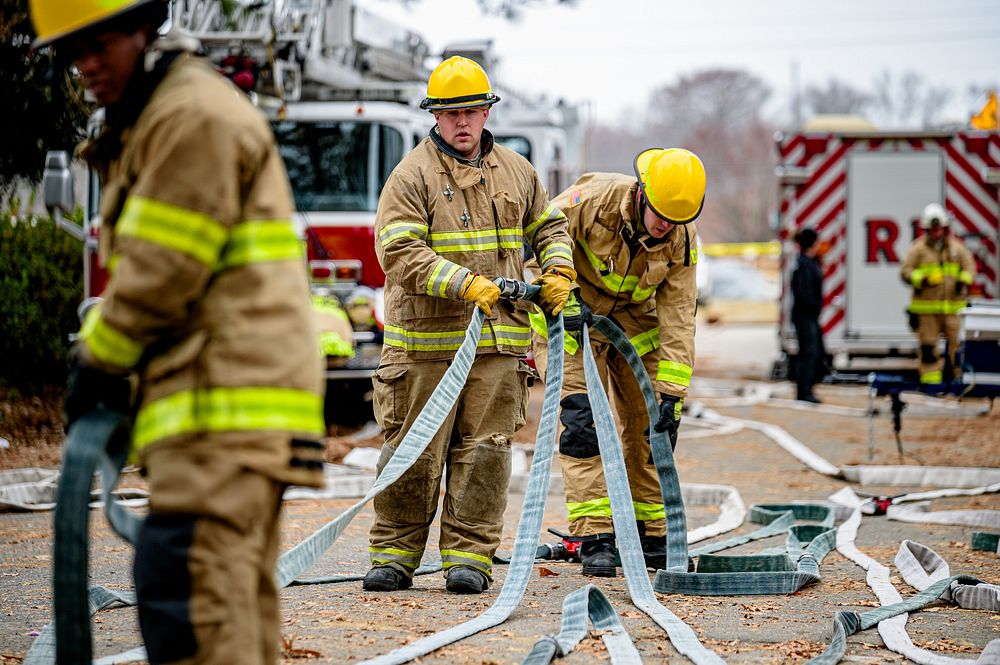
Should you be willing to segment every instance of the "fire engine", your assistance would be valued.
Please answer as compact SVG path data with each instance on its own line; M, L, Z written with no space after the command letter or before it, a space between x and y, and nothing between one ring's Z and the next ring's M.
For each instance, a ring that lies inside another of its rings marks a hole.
M797 253L793 239L796 231L808 227L818 232L824 276L824 298L820 321L828 354L833 355L838 368L852 366L853 359L915 356L917 341L908 326L906 313L911 289L900 279L900 267L908 247L919 232L918 218L923 207L930 202L943 203L954 221L950 231L964 242L976 259L977 273L970 297L995 300L1000 292L1000 200L1000 132L969 130L910 132L859 128L854 130L812 131L775 135L779 160L779 229L781 244L780 346L787 359L793 360L798 350L791 321L790 279Z
M238 3L227 14L222 3L204 0L175 0L171 26L199 41L206 56L269 116L291 182L296 210L295 221L306 247L313 293L338 299L350 317L353 330L353 355L327 358L328 420L349 425L371 418L371 376L379 361L382 339L382 292L385 277L375 256L374 219L379 195L391 171L407 152L426 137L435 120L419 107L430 71L424 64L431 54L427 43L416 33L379 17L351 0L277 0L265 3ZM581 134L578 108L563 104L530 100L494 82L504 103L495 108L489 125L498 141L529 159L554 194L575 178ZM85 297L97 298L106 286L107 276L97 263L100 185L95 174L88 174L85 208ZM491 41L449 45L442 56L465 55L496 71ZM100 112L91 119L90 132L101 126Z

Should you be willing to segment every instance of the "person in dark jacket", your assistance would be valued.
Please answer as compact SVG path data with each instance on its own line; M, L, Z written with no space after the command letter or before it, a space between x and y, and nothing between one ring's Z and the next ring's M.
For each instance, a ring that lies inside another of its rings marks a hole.
M822 378L825 353L819 319L822 302L822 270L816 257L818 248L816 244L817 236L815 231L807 228L800 231L794 236L800 252L791 280L792 306L791 315L799 345L797 381L797 400L815 403L820 402L813 393L813 385Z

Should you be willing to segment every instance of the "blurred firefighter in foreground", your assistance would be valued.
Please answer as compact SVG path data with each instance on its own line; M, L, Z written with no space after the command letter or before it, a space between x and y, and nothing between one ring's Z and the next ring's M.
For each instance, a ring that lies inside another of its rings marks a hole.
M150 663L232 663L274 663L278 658L279 610L274 574L278 550L280 501L286 484L322 485L322 380L302 251L293 226L289 184L267 121L227 79L156 32L168 17L168 3L161 0L32 0L31 9L40 44L52 46L63 64L72 62L106 114L106 127L81 152L103 179L101 257L112 273L102 303L88 312L75 349L65 406L69 424L97 406L133 414L132 452L144 468L151 492L150 511L139 533L134 568L140 625Z
M498 101L482 68L472 60L455 56L441 63L431 74L422 108L432 111L438 124L394 169L381 195L376 218L376 252L386 275L386 318L382 359L373 379L375 417L386 432L379 473L417 418L463 340L475 306L486 314L477 356L457 404L426 451L400 479L374 499L376 518L370 533L371 568L362 584L367 591L387 591L409 588L422 557L439 498L440 483L447 465L447 484L441 520L440 550L449 592L481 593L492 581L492 558L500 541L509 478L512 435L524 424L530 369L524 361L531 339L526 304L498 303L499 289L491 280L498 276L523 279L522 237L533 247L543 273L539 280L542 306L554 315L562 309L576 275L564 216L552 203L530 163L512 151L494 144L493 135L484 128L491 106Z
M821 402L813 393L813 387L825 374L825 351L819 319L822 307L822 287L823 273L818 259L819 249L817 232L810 228L799 230L794 239L799 248L799 256L791 278L791 290L792 298L791 319L796 332L798 346L797 367L797 400L815 403Z
M921 236L914 241L908 250L901 269L902 279L913 288L909 309L911 328L917 333L919 344L919 381L925 384L950 383L954 378L959 329L958 311L966 306L969 290L975 275L975 263L971 254L961 241L949 233L951 221L945 209L939 203L930 203L923 210L920 220ZM948 365L936 349L941 335L945 337L947 343Z
M698 259L694 221L703 209L707 177L699 157L684 149L649 149L636 156L634 177L605 173L586 173L553 201L568 217L579 286L564 311L567 330L576 330L594 314L608 317L625 332L642 358L660 398L659 418L653 425L657 432L668 432L672 446L676 446L681 409L692 375L697 288L695 274ZM616 554L611 511L585 379L579 337L566 335L561 420L564 427L559 444L571 535L581 540L580 552L584 575L613 577L616 573ZM640 389L627 362L609 342L591 333L591 345L606 387L609 381L621 424L623 451L646 564L659 570L665 566L665 530L664 507L648 438L649 419ZM546 368L546 329L541 318L532 317L536 368Z

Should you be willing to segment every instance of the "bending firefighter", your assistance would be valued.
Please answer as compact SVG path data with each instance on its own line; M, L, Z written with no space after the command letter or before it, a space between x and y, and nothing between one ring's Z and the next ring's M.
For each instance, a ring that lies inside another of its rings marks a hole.
M376 216L376 252L386 275L386 321L381 362L373 380L376 418L387 434L378 470L384 467L430 397L463 340L475 306L486 314L477 356L458 402L429 446L408 471L374 499L376 518L370 532L371 569L362 583L366 590L383 591L409 588L422 557L439 499L440 484L447 466L447 482L441 520L440 549L449 592L481 593L492 580L492 559L500 540L509 479L511 437L524 423L530 369L524 361L531 339L526 306L497 301L500 291L491 280L498 276L523 279L522 241L529 242L545 273L540 277L542 306L554 315L562 309L576 275L564 215L548 201L546 191L529 163L512 151L497 145L484 125L497 98L482 67L467 58L453 57L440 64L431 74L423 107L433 112L438 125L395 168L382 192Z
M931 203L924 208L919 222L924 234L915 240L908 250L901 269L902 279L913 288L909 310L913 330L917 333L919 342L919 370L920 382L926 384L950 383L954 378L959 329L958 311L966 306L968 293L975 276L975 262L968 250L961 241L949 233L951 220L941 204ZM936 349L941 334L946 338L948 364Z
M277 663L280 611L274 576L278 550L281 497L287 484L322 485L322 373L312 322L305 264L292 221L289 184L268 123L237 89L207 64L156 36L168 13L167 1L32 0L31 9L40 44L53 46L62 61L74 63L86 85L106 111L106 126L82 152L103 179L101 257L112 273L102 302L88 312L75 349L65 406L69 424L98 406L134 414L133 451L144 468L151 492L149 513L139 533L134 566L139 622L150 663L222 663Z
M579 298L572 297L564 312L567 330L578 329L591 313L608 317L626 333L642 358L662 402L655 431L667 431L675 447L682 405L691 378L694 353L697 248L694 221L702 210L706 185L705 167L693 153L680 149L649 149L635 159L635 177L604 173L587 173L553 201L567 215L578 270ZM564 427L559 444L571 535L582 541L580 549L584 575L615 576L616 558L611 511L577 337L566 336L561 420ZM621 425L623 451L646 564L657 569L665 567L665 534L664 505L647 435L650 424L640 389L626 360L605 339L590 338L604 383L610 384ZM545 325L539 316L532 318L536 367L546 368Z

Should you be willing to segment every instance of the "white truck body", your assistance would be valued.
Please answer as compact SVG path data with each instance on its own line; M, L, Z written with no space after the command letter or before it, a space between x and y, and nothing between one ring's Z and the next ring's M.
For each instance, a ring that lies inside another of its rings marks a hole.
M798 351L790 316L791 304L790 279L797 256L794 234L805 227L817 231L822 248L824 302L820 320L827 352L840 362L857 357L910 356L916 352L916 338L908 328L906 312L911 292L899 275L909 245L916 236L920 212L929 202L941 202L953 217L952 233L963 241L977 260L977 275L970 295L990 299L1000 296L1000 204L997 185L1000 181L1000 133L970 130L945 132L807 132L775 136L779 156L779 227L781 242L780 342L782 351L793 357Z

